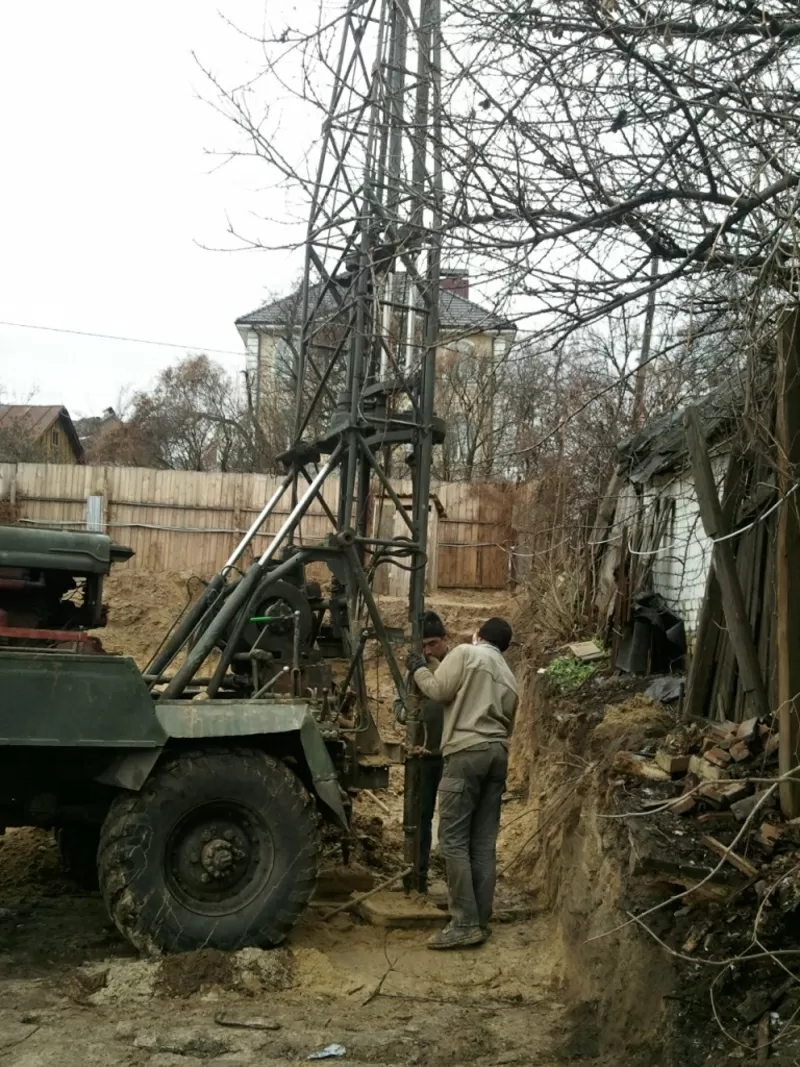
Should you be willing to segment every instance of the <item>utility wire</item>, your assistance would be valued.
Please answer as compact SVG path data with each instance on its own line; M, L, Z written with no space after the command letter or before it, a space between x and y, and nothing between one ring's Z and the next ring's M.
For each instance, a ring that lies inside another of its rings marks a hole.
M245 351L224 350L198 345L183 344L130 337L63 328L3 321L0 320L0 326L29 329L33 330L60 333L93 338L103 339L196 351L207 353L233 355L241 357L246 355Z

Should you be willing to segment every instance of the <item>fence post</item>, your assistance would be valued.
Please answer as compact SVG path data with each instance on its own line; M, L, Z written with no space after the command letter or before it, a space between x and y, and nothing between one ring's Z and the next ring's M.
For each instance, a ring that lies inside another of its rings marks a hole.
M733 541L720 539L730 532L721 506L697 409L689 407L684 414L684 422L693 471L700 515L706 535L714 541L712 559L720 587L725 619L746 697L753 714L763 718L768 716L769 708L763 679L742 590L737 571Z

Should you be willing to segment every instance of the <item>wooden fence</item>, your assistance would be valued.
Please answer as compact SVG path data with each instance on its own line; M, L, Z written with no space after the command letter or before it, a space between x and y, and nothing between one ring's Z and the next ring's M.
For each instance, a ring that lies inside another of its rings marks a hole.
M0 464L0 521L72 529L99 528L136 551L126 568L150 571L188 571L207 576L220 567L278 485L278 478L263 474L212 473L115 467L38 464ZM429 588L505 588L509 580L509 555L513 542L511 523L513 489L489 483L452 483L433 486L431 536L429 543ZM318 543L332 530L320 502L313 503L301 525L299 539L308 544ZM260 553L287 514L288 493L253 544L254 553ZM381 512L381 530L396 529L391 502L373 500L373 514ZM322 495L334 511L339 487L336 476L326 481ZM392 567L385 592L403 592L403 572ZM394 483L401 496L411 490L408 481Z

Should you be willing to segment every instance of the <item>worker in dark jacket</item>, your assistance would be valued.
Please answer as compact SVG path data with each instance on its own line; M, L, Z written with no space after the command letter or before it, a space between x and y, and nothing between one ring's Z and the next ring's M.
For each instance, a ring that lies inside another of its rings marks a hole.
M405 662L419 690L429 699L445 704L442 738L444 766L439 788L439 848L446 867L451 923L428 941L430 948L447 949L479 944L488 938L496 875L496 847L508 762L508 747L518 701L516 681L503 656L511 643L512 629L505 619L491 618L474 634L472 645L458 645L434 674L421 654L412 651Z
M442 775L443 761L441 750L444 704L424 697L420 708L425 734L423 743L426 753L420 760L420 880L418 886L420 892L427 892L429 861L432 844L432 827L438 789ZM448 643L446 630L442 620L436 612L426 611L423 618L423 652L428 670L435 671L448 652ZM398 699L395 703L395 718L404 725L406 714L402 702Z

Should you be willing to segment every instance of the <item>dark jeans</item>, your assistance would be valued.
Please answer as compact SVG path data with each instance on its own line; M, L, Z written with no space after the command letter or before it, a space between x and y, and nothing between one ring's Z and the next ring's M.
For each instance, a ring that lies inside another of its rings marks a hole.
M463 926L487 926L491 916L496 877L496 845L500 824L501 802L507 776L508 758L506 747L498 742L485 743L445 758L443 774L439 788L439 850L445 862L452 923Z
M420 761L420 872L421 890L426 888L432 839L432 823L434 815L438 790L443 771L443 759L439 757L423 757Z

